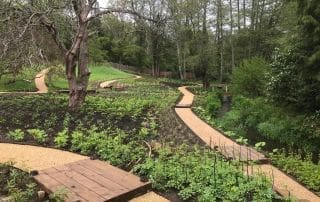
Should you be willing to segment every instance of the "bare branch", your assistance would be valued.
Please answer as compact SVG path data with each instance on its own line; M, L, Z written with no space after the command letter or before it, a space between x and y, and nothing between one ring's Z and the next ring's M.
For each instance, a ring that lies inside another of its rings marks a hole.
M164 21L162 20L155 20L151 18L144 16L137 12L133 10L126 9L120 8L108 8L106 9L101 11L87 18L87 21L90 21L94 19L95 18L100 17L100 16L109 14L114 13L122 13L129 14L137 16L141 19L142 19L154 22L155 23L159 23L159 21Z
M64 53L68 51L67 50L65 46L60 40L59 33L56 28L53 22L49 20L47 16L46 15L42 15L40 19L40 22L45 26L55 42L61 51L62 50Z

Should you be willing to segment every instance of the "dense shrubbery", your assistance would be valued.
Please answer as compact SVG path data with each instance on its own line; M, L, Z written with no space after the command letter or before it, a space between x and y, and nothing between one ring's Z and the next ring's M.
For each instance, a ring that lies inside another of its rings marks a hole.
M320 195L320 165L318 164L314 164L311 160L311 156L308 156L303 159L300 155L291 154L286 156L284 153L276 153L272 155L272 157L273 163L279 167L286 172L294 176L300 181L305 184L309 188L319 193Z
M233 100L232 109L220 118L216 118L212 117L212 113L205 109L206 102L196 102L194 109L198 114L210 124L223 130L225 134L235 139L245 138L252 144L263 141L267 143L266 147L270 150L280 148L286 148L286 151L294 151L295 155L275 154L272 155L272 162L288 173L293 175L300 181L305 184L310 188L318 192L320 191L319 180L319 173L320 169L319 164L314 163L319 160L320 130L319 121L320 113L318 112L311 116L293 114L281 108L271 105L266 99L261 97L255 98L249 98L241 96L236 96ZM308 153L308 159L300 158Z
M319 131L315 125L318 125L316 120L311 117L307 117L303 115L297 115L286 112L282 109L274 106L268 103L262 98L251 99L239 96L234 99L234 103L231 111L229 112L221 119L220 124L224 130L232 130L236 132L241 132L243 136L250 130L261 136L265 139L274 140L287 148L296 149L300 149L304 151L318 153L318 146L320 143L320 135Z
M172 148L166 147L159 150L157 158L150 158L143 164L136 166L135 170L140 174L148 176L155 188L166 191L171 189L178 190L179 196L185 200L195 199L197 201L271 201L274 196L270 183L266 178L262 177L254 178L246 176L233 165L226 161L216 153L210 150L205 150L197 148L189 148L184 145L177 148Z
M214 92L209 92L207 96L206 105L206 110L211 114L214 116L216 116L221 106L221 102L219 97L218 97L217 93L213 91Z
M232 90L235 94L239 94L251 97L254 97L259 96L263 94L265 89L265 85L267 81L267 73L269 69L269 67L267 63L261 58L253 58L248 60L244 60L241 65L237 68L235 70L233 73L232 80Z
M303 59L297 49L297 47L288 51L279 51L275 53L274 59L271 65L271 71L268 77L268 83L267 87L268 97L278 104L282 106L286 106L288 105L298 111L301 111L301 109L310 111L319 110L320 108L319 102L320 98L319 94L320 90L320 83L318 79L313 75L306 75L305 70L302 69L303 63Z

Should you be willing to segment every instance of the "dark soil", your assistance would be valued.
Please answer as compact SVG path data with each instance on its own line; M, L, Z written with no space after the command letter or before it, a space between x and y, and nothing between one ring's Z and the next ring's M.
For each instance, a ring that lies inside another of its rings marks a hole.
M205 143L188 128L183 122L176 114L173 107L164 112L163 113L160 120L158 132L159 136L158 135L158 140L162 143L170 144L172 146L178 146L184 143L185 144L192 146L194 145L198 145L205 146Z
M27 189L27 185L33 183L36 185L36 183L32 177L27 173L23 171L6 164L0 164L0 202L1 200L2 195L3 197L8 196L9 192L8 188L8 184L13 185L14 185L14 189L22 191L26 191ZM36 198L36 194L40 189L37 185L34 189L34 200L32 201L37 201Z
M6 134L10 131L14 131L16 129L20 129L25 132L25 137L20 143L27 144L36 145L38 144L31 135L27 133L27 129L40 129L45 131L48 136L47 141L42 145L52 147L54 144L54 139L57 133L62 131L67 128L70 134L78 128L83 129L89 129L93 126L97 127L97 131L101 131L108 128L115 129L120 129L130 134L133 130L140 130L143 117L139 117L133 118L127 115L122 116L118 116L108 113L108 111L97 111L93 108L84 108L77 112L71 111L67 108L66 103L58 99L50 99L50 97L43 96L34 100L24 100L24 98L29 96L6 96L0 96L0 142L13 143L17 143L9 139ZM144 109L145 113L149 110L148 109ZM37 103L36 101L41 101L41 103Z

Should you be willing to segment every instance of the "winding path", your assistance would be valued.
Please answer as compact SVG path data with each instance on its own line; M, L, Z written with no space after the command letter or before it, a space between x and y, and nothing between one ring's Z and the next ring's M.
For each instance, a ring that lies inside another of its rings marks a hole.
M46 75L49 71L49 68L42 70L41 72L37 74L34 81L35 81L36 88L39 90L35 93L47 93L48 91L48 87L46 86L45 79Z
M300 201L320 202L320 198L315 194L281 171L277 168L269 164L268 159L266 159L264 155L258 152L252 148L240 145L225 136L220 132L213 128L203 121L192 112L191 107L193 103L193 99L194 95L183 86L178 89L183 95L182 99L176 106L175 110L177 114L186 125L209 146L214 149L216 149L222 154L228 158L231 158L235 160L241 160L246 161L251 160L256 161L260 161L261 165L255 165L252 169L254 175L258 175L263 174L270 178L273 182L274 190L286 197L291 197ZM252 173L245 173L248 174L252 174Z

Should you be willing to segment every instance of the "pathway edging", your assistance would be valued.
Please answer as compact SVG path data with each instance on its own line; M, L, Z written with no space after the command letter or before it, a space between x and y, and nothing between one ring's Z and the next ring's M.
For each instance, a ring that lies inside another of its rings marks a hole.
M236 156L233 151L233 156L227 151L231 146L234 152L234 147L245 147L238 144L232 140L226 137L220 132L216 130L210 126L193 113L191 109L193 102L194 95L189 91L188 92L186 85L178 88L181 93L184 94L182 98L175 108L175 112L188 127L209 146L214 149L217 149L220 153L228 158L232 158L236 160L241 158L234 157L243 153L239 152ZM273 185L275 190L280 194L285 197L292 197L300 201L320 202L320 197L315 194L287 175L277 168L272 165L268 164L261 164L253 167L253 174L258 175L262 173L268 177L273 180ZM255 152L260 159L259 152ZM248 153L246 157L248 160ZM251 160L251 153L249 156ZM251 151L255 151L253 148Z

